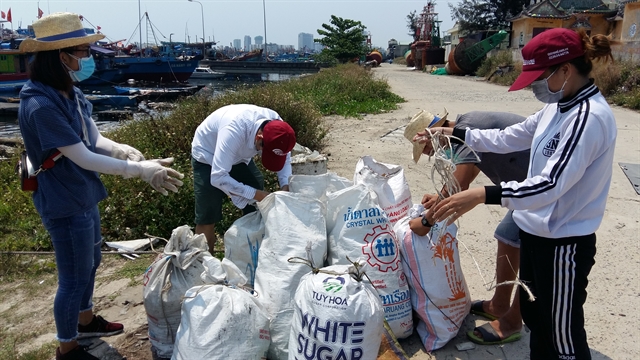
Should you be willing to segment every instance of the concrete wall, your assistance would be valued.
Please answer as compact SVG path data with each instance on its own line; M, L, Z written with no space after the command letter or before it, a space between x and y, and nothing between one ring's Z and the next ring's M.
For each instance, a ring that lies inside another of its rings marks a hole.
M562 19L540 19L526 18L514 21L512 25L511 48L519 48L529 42L533 37L534 28L553 28L562 27Z
M640 2L635 2L633 3L629 3L625 5L624 18L622 22L621 37L622 42L640 42Z

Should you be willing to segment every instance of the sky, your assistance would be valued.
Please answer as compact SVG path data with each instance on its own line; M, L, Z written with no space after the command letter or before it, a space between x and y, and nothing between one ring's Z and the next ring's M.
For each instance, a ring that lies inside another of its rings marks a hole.
M138 42L141 35L137 31L139 16L139 5L142 13L147 12L151 23L155 26L157 41L183 41L188 40L201 42L203 31L202 18L204 14L204 31L207 42L214 38L221 45L228 45L235 39L244 39L245 34L253 38L258 35L265 36L263 16L266 12L266 36L269 43L297 46L299 32L310 33L319 38L317 31L323 23L329 23L332 15L361 22L371 34L372 45L386 48L389 39L393 38L402 43L408 43L412 40L408 33L406 15L415 10L420 13L427 0L223 0L199 0L200 4L186 0L8 0L0 0L0 9L6 13L11 8L13 29L25 28L37 19L38 7L46 14L63 11L77 13L85 16L85 27L101 26L101 31L111 41L127 40L131 42ZM436 0L436 8L443 32L453 27L448 2L458 4L458 0ZM142 42L147 42L146 26L143 21ZM10 27L11 23L4 23L4 27ZM148 41L153 42L151 32ZM266 9L263 13L263 3Z

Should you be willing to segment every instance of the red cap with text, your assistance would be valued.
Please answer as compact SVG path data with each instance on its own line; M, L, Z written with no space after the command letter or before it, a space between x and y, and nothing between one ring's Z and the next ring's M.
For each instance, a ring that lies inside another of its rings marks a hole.
M296 143L295 133L291 126L283 121L277 120L273 120L266 124L263 130L263 138L262 163L267 170L276 172L282 170L288 154L294 147Z
M579 34L575 31L563 28L555 28L543 32L536 36L522 48L523 68L522 72L510 88L509 91L514 91L522 89L528 86L544 73L551 66L563 63L584 55L585 51Z

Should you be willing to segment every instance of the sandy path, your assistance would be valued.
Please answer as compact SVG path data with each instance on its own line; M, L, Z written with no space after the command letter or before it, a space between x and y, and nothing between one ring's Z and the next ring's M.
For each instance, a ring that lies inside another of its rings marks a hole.
M424 193L435 191L430 178L430 165L424 157L416 166L411 159L411 145L399 136L382 136L404 124L422 108L436 114L446 107L452 120L458 114L474 110L506 111L528 116L542 107L529 90L508 93L506 87L489 84L469 78L434 76L424 73L408 71L403 66L386 64L374 70L377 75L387 79L393 91L408 100L399 109L389 113L366 116L362 119L328 118L331 127L325 152L330 154L329 170L351 179L358 157L369 155L382 162L403 165L412 191L413 199L417 203ZM640 359L640 343L636 340L640 333L640 282L637 275L640 268L640 252L638 248L640 212L640 199L617 163L640 163L640 113L614 107L618 128L618 136L611 190L604 221L598 232L598 252L595 265L591 273L585 312L587 334L594 359ZM492 279L494 274L496 243L492 233L506 211L500 207L480 205L461 219L459 237L466 244L487 279ZM479 346L469 351L456 351L455 344L466 341L465 332L486 321L476 316L469 316L458 336L445 347L432 355L437 359L528 359L529 334L525 327L522 341L502 346ZM488 299L493 293L486 291L469 253L461 251L461 261L473 299ZM402 342L412 359L429 359L416 335ZM481 174L472 186L490 184L489 180Z

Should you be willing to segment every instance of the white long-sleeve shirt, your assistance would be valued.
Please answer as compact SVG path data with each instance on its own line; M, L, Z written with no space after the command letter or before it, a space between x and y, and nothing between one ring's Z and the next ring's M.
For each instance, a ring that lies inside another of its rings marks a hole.
M521 182L514 181L504 182L494 189L487 187L487 204L495 203L514 210L513 219L524 232L547 238L557 238L587 235L595 232L602 221L611 180L613 159L617 129L613 114L608 104L595 85L590 84L578 92L572 99L556 104L550 104L524 121L502 130L466 130L465 140L475 151L502 153L531 149L528 178Z
M241 163L247 164L256 155L262 153L255 148L255 137L262 123L267 120L283 121L278 113L270 109L246 104L225 106L215 111L206 118L197 128L192 143L192 158L202 163L211 165L212 169L210 179L211 185L218 188L230 196L234 204L241 208L251 202L255 195L257 189L234 180L229 174L233 165ZM290 153L288 153L284 167L277 174L280 187L287 185L291 173Z

